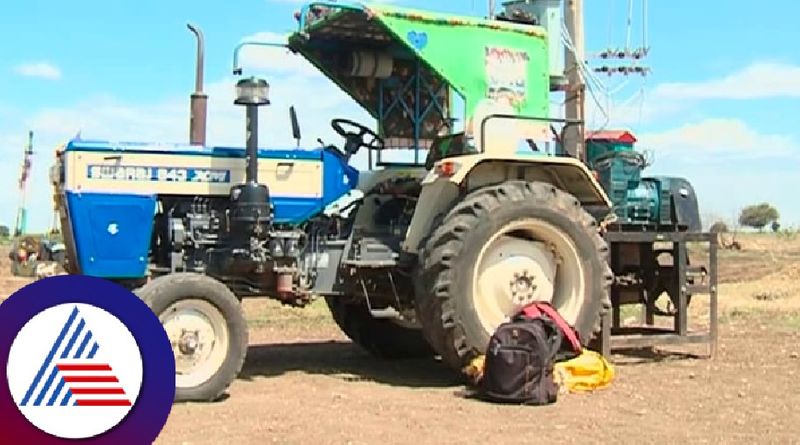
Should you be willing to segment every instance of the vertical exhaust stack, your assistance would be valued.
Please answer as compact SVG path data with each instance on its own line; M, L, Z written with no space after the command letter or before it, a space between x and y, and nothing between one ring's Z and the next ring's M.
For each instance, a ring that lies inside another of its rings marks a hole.
M239 80L236 86L236 97L234 104L245 107L246 111L246 149L245 158L246 166L244 183L235 185L231 189L230 197L231 204L230 231L241 244L252 246L255 241L266 240L269 236L272 214L268 185L258 182L258 106L270 105L269 96L269 85L265 80L253 78ZM251 255L262 268L265 257L260 256L266 252L256 254L251 251Z
M195 91L191 94L190 127L190 143L193 145L205 145L206 141L207 100L208 96L203 92L204 76L204 41L202 32L197 28L191 24L187 24L188 29L195 34L197 41L196 70L195 81Z

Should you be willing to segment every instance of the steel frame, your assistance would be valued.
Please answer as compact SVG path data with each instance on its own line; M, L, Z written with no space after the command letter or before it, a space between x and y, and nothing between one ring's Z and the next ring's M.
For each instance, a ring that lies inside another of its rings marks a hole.
M445 110L446 104L440 103L439 96L443 93L447 93L450 86L447 82L443 82L437 89L425 78L421 60L417 59L414 63L414 72L405 79L391 79L397 82L397 86L391 86L387 80L381 80L378 84L379 91L378 98L378 124L382 137L384 119L399 107L406 113L413 127L414 162L407 165L422 166L419 154L420 150L421 130L421 125L432 111L438 112L444 121L451 118ZM421 101L423 94L429 101L428 105L422 110ZM377 166L385 165L381 158L381 152L378 152ZM411 90L413 103L409 103L405 96ZM369 158L369 169L372 170L372 159L370 151ZM387 102L385 98L387 92L390 98ZM391 165L399 165L392 161Z
M620 320L619 287L612 285L611 293L612 309L602 317L600 336L594 340L593 349L610 358L612 349L624 349L685 344L706 344L708 348L708 359L716 355L718 339L718 294L717 235L711 233L607 231L604 237L612 247L612 270L620 258L614 255L614 243L633 243L650 244L658 242L673 242L673 255L676 272L674 276L678 291L677 304L673 329L655 326L653 308L643 304L641 325L633 327L622 327ZM708 243L708 268L705 284L691 284L687 282L687 251L686 247L688 243ZM698 294L708 295L709 301L708 329L702 330L689 330L687 294L691 294L693 299L697 299Z

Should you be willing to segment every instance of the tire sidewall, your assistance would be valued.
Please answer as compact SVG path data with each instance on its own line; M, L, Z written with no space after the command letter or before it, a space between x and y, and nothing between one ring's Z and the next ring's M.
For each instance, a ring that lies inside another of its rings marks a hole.
M453 277L452 290L455 314L459 322L456 328L460 325L468 346L480 349L488 344L491 333L484 330L473 302L473 277L480 253L487 241L506 225L517 220L533 218L542 220L564 232L574 245L584 269L585 287L584 303L578 316L575 326L584 341L589 341L601 309L602 281L603 268L598 256L595 243L587 229L582 226L578 218L567 216L568 209L548 208L545 202L534 197L526 197L526 201L503 201L500 207L494 209L479 217L479 221L463 240L463 250L453 260L452 271L457 273L459 277Z
M212 377L200 385L190 388L176 388L176 401L210 401L216 399L226 389L239 373L246 355L249 341L247 325L238 299L224 284L209 277L195 274L174 274L157 278L139 291L141 298L159 318L172 304L187 299L195 299L206 301L220 311L226 322L229 333L228 344L228 353L222 365Z
M425 337L422 329L406 327L387 319L379 319L372 316L364 304L347 304L342 302L340 297L325 297L325 300L335 322L348 338L373 355L382 358L416 358L433 356L434 352Z

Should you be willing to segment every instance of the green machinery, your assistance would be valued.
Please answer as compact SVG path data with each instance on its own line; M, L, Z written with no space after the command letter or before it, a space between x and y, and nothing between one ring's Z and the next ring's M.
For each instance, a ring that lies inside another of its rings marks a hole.
M676 228L697 232L702 230L697 199L691 184L685 178L659 177L643 177L642 172L648 163L643 153L636 150L634 146L636 139L629 131L603 131L589 133L587 140L587 164L598 173L600 181L613 203L614 212L620 224L635 226L648 226L653 230L672 230Z

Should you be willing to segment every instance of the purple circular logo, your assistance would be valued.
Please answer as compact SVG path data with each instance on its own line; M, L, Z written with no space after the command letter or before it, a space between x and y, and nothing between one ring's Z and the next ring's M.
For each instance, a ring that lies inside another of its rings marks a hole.
M0 418L3 424L3 443L144 445L154 442L166 423L175 397L175 362L170 342L158 318L135 294L112 282L88 276L66 275L43 279L21 288L0 305Z

